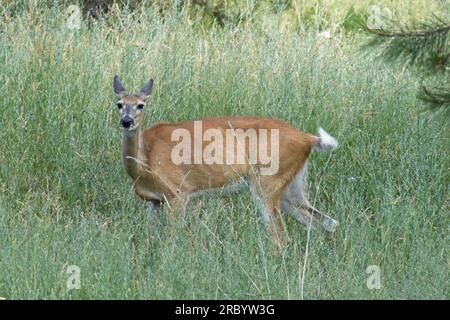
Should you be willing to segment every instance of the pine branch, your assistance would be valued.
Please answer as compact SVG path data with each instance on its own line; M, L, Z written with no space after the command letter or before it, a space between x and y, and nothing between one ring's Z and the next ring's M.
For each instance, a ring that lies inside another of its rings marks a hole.
M444 89L443 87L430 89L423 85L419 94L419 98L423 101L428 104L431 110L445 109L447 113L450 113L450 87Z
M446 22L434 17L433 21L416 26L404 27L398 22L391 22L388 27L375 30L363 25L363 29L372 37L369 42L362 46L368 49L378 48L381 49L381 55L385 60L396 63L415 67L420 70L420 77L429 79L433 77L433 86L422 86L419 92L418 97L429 106L429 110L442 110L450 116L450 21Z
M450 22L445 22L435 17L435 21L424 24L418 27L405 27L395 22L390 24L395 26L390 30L383 28L376 30L365 27L366 31L374 37L364 47L371 48L377 47L381 48L381 54L387 61L396 62L400 61L408 65L418 67L431 72L446 71L446 68L450 67Z
M444 26L433 28L435 29L421 31L399 32L392 32L380 31L376 29L366 29L369 33L377 35L377 36L393 38L398 37L421 37L425 38L433 36L439 34L444 33L448 33L450 30L450 24L448 25L442 25Z

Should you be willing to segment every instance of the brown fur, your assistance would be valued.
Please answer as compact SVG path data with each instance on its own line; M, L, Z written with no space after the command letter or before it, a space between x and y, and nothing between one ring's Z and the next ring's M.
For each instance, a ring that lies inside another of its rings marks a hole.
M171 159L171 151L177 142L171 142L171 134L174 129L184 128L190 131L193 139L193 121L188 121L177 123L159 123L141 133L137 132L133 138L125 138L123 153L124 158L130 157L133 159L125 161L125 166L128 173L133 180L136 193L144 200L167 200L172 206L184 207L190 194L207 189L224 187L238 181L242 177L247 177L251 186L265 201L272 215L273 222L271 226L278 239L283 232L283 227L280 214L280 199L283 191L304 164L309 155L317 137L297 130L285 122L269 118L257 117L223 117L219 118L202 119L203 131L213 127L223 130L230 128L237 129L279 129L280 136L279 149L279 155L280 161L278 174L271 176L255 176L255 169L251 164L227 165L185 164L175 165ZM156 195L161 193L164 198ZM245 151L248 152L248 144Z

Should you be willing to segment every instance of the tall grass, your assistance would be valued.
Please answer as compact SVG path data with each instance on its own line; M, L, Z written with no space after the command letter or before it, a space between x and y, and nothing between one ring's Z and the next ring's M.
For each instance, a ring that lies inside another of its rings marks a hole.
M228 28L201 33L183 12L161 18L149 12L128 16L112 13L106 22L71 31L65 26L66 16L55 8L49 11L29 11L0 21L0 89L1 95L0 132L0 297L11 298L301 298L449 298L448 260L449 226L448 203L449 169L449 140L445 125L420 113L415 94L418 83L409 73L389 68L358 53L356 38L318 39L314 33L291 34ZM155 90L146 109L145 127L162 120L173 121L220 115L266 115L287 120L299 129L313 132L321 125L340 140L340 149L332 154L313 154L311 161L310 184L317 206L340 221L341 227L332 237L312 232L306 260L307 229L291 219L286 219L288 231L293 241L280 255L276 253L258 218L256 207L247 192L225 198L201 198L189 207L191 227L168 228L164 219L149 219L144 202L136 198L120 161L121 132L114 104L112 78L117 72L133 91L151 77L155 80ZM366 269L371 264L381 268L381 290L368 290ZM81 290L67 290L68 265L78 265L81 271Z

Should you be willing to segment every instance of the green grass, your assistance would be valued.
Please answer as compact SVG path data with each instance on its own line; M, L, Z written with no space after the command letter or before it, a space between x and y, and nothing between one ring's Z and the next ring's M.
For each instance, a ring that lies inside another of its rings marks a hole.
M66 29L64 15L56 10L3 17L0 23L0 86L1 98L0 127L0 296L9 299L43 298L47 299L172 298L251 298L362 299L449 298L449 150L448 125L419 112L420 107L415 95L419 82L409 73L386 66L358 53L359 40L353 37L318 40L314 33L296 34L266 33L253 29L236 30L229 28L201 34L183 15L166 17L164 21L151 14L120 18L111 16L109 22L76 31ZM137 90L151 77L155 79L154 93L146 109L145 126L162 120L171 121L218 115L267 115L287 120L299 129L315 132L320 125L339 140L340 148L331 154L313 154L311 161L310 185L318 207L340 221L340 229L332 237L313 232L307 244L307 228L288 218L286 222L292 242L281 254L276 254L257 214L249 192L225 198L212 197L199 199L190 206L191 227L168 227L163 217L156 221L148 218L145 204L136 198L120 160L121 135L112 87L112 78L118 72L130 89ZM369 290L366 285L368 265L380 265L382 290ZM66 289L67 268L71 264L81 268L81 290ZM305 259L307 262L302 291L301 278Z

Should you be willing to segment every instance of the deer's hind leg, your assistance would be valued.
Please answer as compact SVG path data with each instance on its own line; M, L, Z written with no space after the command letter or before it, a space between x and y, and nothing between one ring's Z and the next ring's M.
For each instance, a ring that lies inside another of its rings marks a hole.
M282 212L290 215L298 221L308 226L311 222L311 226L315 229L323 229L329 232L334 232L339 224L338 222L327 215L321 212L311 205L308 199L307 170L307 161L303 166L283 193L281 199L281 210Z
M289 241L284 224L283 218L281 214L281 198L283 191L287 184L281 180L274 183L274 181L266 178L259 178L250 182L250 190L254 199L256 199L259 205L259 209L263 219L268 229L268 231L274 238L277 245L281 247L283 243Z

